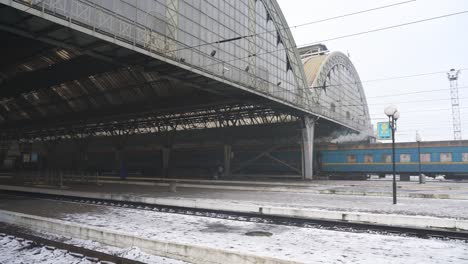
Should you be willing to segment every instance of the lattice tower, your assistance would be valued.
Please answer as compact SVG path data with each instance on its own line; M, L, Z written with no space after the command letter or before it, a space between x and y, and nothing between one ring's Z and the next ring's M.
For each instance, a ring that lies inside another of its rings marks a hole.
M461 129L460 108L459 104L458 87L458 76L460 72L459 70L451 69L447 74L450 84L451 102L452 106L453 126L454 136L454 140L461 140L462 138Z

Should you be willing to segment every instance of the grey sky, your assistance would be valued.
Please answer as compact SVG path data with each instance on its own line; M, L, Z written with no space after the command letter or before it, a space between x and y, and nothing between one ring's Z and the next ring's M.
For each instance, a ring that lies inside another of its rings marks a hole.
M468 68L468 13L461 15L360 36L325 42L329 49L348 52L359 73L365 89L373 124L384 119L383 108L391 103L397 105L401 113L401 117L398 123L397 141L414 141L415 131L419 130L423 140L453 140L451 107L449 85L446 74L440 74L386 81L365 82L369 80L390 77L442 71L454 68ZM468 10L468 0L419 0L412 3L373 12L302 27L292 30L297 45L302 45L334 37L451 13ZM325 1L311 0L277 0L290 26L339 15L404 1L402 0L329 0ZM462 125L462 138L468 140L468 69L461 72L459 80L459 91ZM386 97L379 97L385 95L437 89L448 89L441 91Z

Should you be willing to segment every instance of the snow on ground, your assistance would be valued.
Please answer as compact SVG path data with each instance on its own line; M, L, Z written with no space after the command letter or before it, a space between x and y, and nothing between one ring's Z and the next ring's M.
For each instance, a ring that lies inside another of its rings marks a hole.
M402 263L406 264L415 263L468 263L468 243L456 241L447 241L364 233L354 233L306 228L301 228L234 221L208 218L129 209L102 207L101 212L93 211L89 213L65 214L61 219L129 233L146 238L212 247L298 261L306 263ZM270 232L274 235L270 237L252 237L244 234L251 231L263 231Z
M57 263L94 263L87 260L74 257L63 250L57 249L52 251L40 246L31 247L25 240L22 241L6 236L4 237L0 237L0 264L15 263L21 264L28 263L44 263L42 264ZM32 231L35 235L77 246L105 253L150 264L186 264L186 262L148 254L141 251L138 247L124 248L113 247L104 245L98 242L73 238L65 238L49 233Z
M393 206L391 197L371 197L348 195L294 194L296 193L289 193L282 199L275 194L271 193L260 193L256 194L246 193L242 197L231 199L230 195L220 199L225 202L243 203L263 206L290 207L308 209L316 209L332 211L357 212L363 212L385 214L392 214L413 215L464 219L468 219L468 200L429 199L423 198L398 198L398 203Z
M294 190L290 192L284 192L221 190L212 189L206 190L198 188L178 188L176 193L169 192L167 187L143 186L110 184L101 186L88 186L84 187L76 186L72 190L81 191L118 194L172 199L213 200L225 203L242 204L267 205L282 207L309 208L328 210L382 213L389 213L457 218L462 219L468 219L468 200L416 198L398 198L398 204L393 206L391 196L385 197L349 195L299 193ZM417 188L428 193L433 193L440 189L450 188L447 192L451 192L457 188L468 189L468 184L463 184L446 186L445 184L420 186L405 184L402 188ZM371 187L368 182L346 182L342 186L347 190L354 190L359 191L360 187L372 189L385 188L390 192L392 187L384 186L377 186ZM316 188L327 189L327 185ZM401 188L397 192L404 192ZM334 190L339 187L335 184Z
M127 233L137 236L152 239L211 247L234 251L298 261L308 263L402 263L406 264L417 263L468 263L468 243L457 241L448 241L364 233L353 233L337 231L282 226L225 220L123 208L108 207L47 200L38 200L27 198L9 199L5 196L0 202L0 208L28 214L34 214L45 217L51 217L74 222ZM251 237L244 234L251 231L265 231L273 233L272 237ZM326 196L330 198L337 196Z
M183 198L192 199L203 201L213 200L225 203L242 204L250 204L260 206L266 206L287 207L317 209L336 211L363 212L389 214L418 215L451 218L468 219L468 200L440 199L414 198L404 198L398 197L398 205L393 205L391 197L383 197L344 195L297 193L292 192L288 193L262 192L230 191L211 191L197 194L179 192L176 194L168 194L165 198L179 199Z
M137 247L124 248L120 248L112 246L102 245L104 244L94 241L86 240L74 238L68 238L60 237L54 234L45 232L36 232L35 235L36 235L50 239L61 241L61 242L81 247L105 253L129 259L139 261L150 264L185 264L189 262L187 262L176 260L158 256L148 254L142 251Z
M54 249L56 250L49 250L44 247L35 246L33 247L29 245L26 241L18 241L17 239L6 236L4 237L0 237L0 263L5 264L23 264L27 263L42 264L69 263L71 264L78 263L80 264L95 263L88 260L72 256L64 250Z

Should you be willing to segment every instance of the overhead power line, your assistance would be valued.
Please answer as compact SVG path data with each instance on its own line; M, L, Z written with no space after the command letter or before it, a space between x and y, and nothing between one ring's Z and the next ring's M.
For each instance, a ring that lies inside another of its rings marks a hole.
M458 12L430 18L415 21L396 25L377 29L366 31L368 33L391 29L429 21L448 17L468 13L468 10L460 12ZM243 57L238 57L234 59L228 60L222 60L218 59L218 62L201 66L203 68L222 64L245 59L255 56L256 57L260 55L274 53L282 50L286 50L288 48L283 48L281 49L277 49L273 51L269 51L261 53L253 54ZM435 72L418 74L412 75L400 76L364 81L349 83L350 84L356 84L366 82L372 82L388 80L415 77L420 76L437 74L446 73L445 69L444 71ZM345 84L340 84L338 85L332 85L324 86L303 88L305 89L324 88L336 86L341 86ZM355 36L355 35L364 34L363 32L353 34L334 38L341 38ZM320 43L321 41L310 43L303 46L308 46L308 45ZM468 70L468 68L460 69L461 71ZM269 83L275 84L267 80L263 80ZM197 46L187 47L188 48L192 48ZM297 48L302 46L296 46Z
M389 77L359 81L336 84L332 84L323 86L311 86L305 89L319 89L334 87L340 87L344 85L354 85L367 83L372 82L388 81L393 80L411 78L425 76L440 74L445 74L447 73L446 69L445 71L439 71L433 72L423 73L408 75L393 76ZM460 71L464 71L468 70L468 68L461 68ZM443 90L450 90L448 89L440 89ZM393 95L389 95L387 96L391 96ZM373 97L369 97L367 98L371 98Z
M367 80L364 82L375 82L391 80L402 79L418 77L425 76L440 74L445 74L447 73L446 69L445 71L440 71L424 73L413 74L409 75L395 76L381 78L375 79ZM463 68L459 70L462 71L464 71L468 70L468 68Z
M345 83L327 85L323 86L312 86L306 89L317 88L340 87L344 85L353 85L366 83L370 82L374 82L387 81L401 79L418 77L425 76L440 74L445 74L447 73L446 69L445 71L438 71L434 72L422 73L407 75L394 76L382 78L366 80L362 81L349 82ZM468 70L468 68L461 68L460 71L464 71ZM443 89L446 90L450 90L448 89Z
M398 105L399 104L415 103L426 102L432 102L441 101L452 100L449 98L437 98L439 99L434 99L418 100L414 100L399 102L391 102ZM374 105L385 105L389 103L387 102L383 102L381 103L374 103L368 104L370 103L364 104L350 104L336 105L336 107L345 107L358 106L362 106L369 105L367 106ZM464 99L468 99L468 97L467 97L458 98L461 100Z
M404 125L405 127L409 125L434 125L434 123L437 123L437 125L450 125L452 124L451 120L450 122L436 122L432 121L420 122L413 122L407 121L411 123L404 122L400 122L400 124ZM463 122L462 124L468 124L467 122ZM447 121L449 121L448 119Z
M408 75L394 76L382 78L366 80L357 82L351 82L333 85L325 85L325 88L334 87L338 87L344 85L350 84L351 85L367 83L372 82L377 82L395 80L400 79L413 78L417 77L434 75L439 74L445 74L447 73L446 69L445 71L439 71L435 72L423 73ZM314 88L324 88L324 86L318 86L314 87L310 87L307 89ZM468 70L468 68L461 68L460 71L464 71Z
M403 113L421 113L437 111L451 111L451 108L440 108L438 109L428 109L420 110L406 111ZM382 115L376 116L371 116L372 121L373 120L375 119L375 120L383 118L383 119L388 120L388 118L384 117L383 113ZM460 109L468 109L468 107L460 107Z
M414 103L425 102L429 102L444 101L451 100L451 98L439 98L437 99L416 100L412 100L400 102L396 102L395 104L399 104ZM370 105L378 105L389 104L386 102L382 103L377 103L367 104ZM458 98L461 100L464 99L468 99L468 97L467 97Z
M277 29L273 30L269 30L254 34L240 36L232 38L223 39L216 41L201 44L188 47L180 48L168 51L168 52L172 52L177 51L188 49L192 49L204 46L219 44L229 42L261 35L271 33L277 32L279 30L295 29L297 28L329 21L343 18L357 15L370 12L384 9L402 5L418 1L416 0L410 0L408 1L404 1L382 6L377 7L363 10L345 14L327 18L322 19L304 23L293 26L287 27L281 27Z
M423 90L411 92L403 93L397 93L382 95L369 97L365 97L368 99L377 98L387 97L391 97L398 96L415 94L428 93L442 91L450 91L450 89L435 89L431 90ZM461 89L468 89L468 86L462 86L458 88Z
M393 29L425 22L436 20L449 17L460 15L468 13L468 10L464 10L466 11L457 12L429 18L408 22L394 25L365 31L360 32L346 35L339 36L331 38L300 45L291 48L300 48L325 42L335 40L352 37L362 35ZM263 52L261 53L251 54L247 56L219 62L202 66L203 67L207 67L235 61L240 60L246 59L253 56L257 57L260 55L270 54L276 52L289 49L287 48L275 49L277 50Z
M329 41L341 39L351 37L373 33L381 31L384 31L397 28L411 25L440 19L459 15L468 13L468 10L464 10L466 11L462 11L448 14L419 20L399 24L380 28L369 30L351 34L335 37L314 42L302 45L307 46L324 42ZM301 47L300 45L299 48Z
M416 2L416 0L412 0L414 1L405 1L392 4L364 10L346 14L341 15L333 17L322 19L297 25L289 27L289 29L291 29L309 25L333 20L342 18L356 15L373 11L384 9L414 2Z

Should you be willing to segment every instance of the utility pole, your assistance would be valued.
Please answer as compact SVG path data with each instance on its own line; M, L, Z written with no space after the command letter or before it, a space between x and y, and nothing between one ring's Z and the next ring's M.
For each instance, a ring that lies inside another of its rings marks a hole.
M453 124L454 136L454 140L460 140L462 139L461 128L461 123L459 106L458 85L458 76L460 72L460 70L451 69L447 74L450 84L451 100L452 108Z

